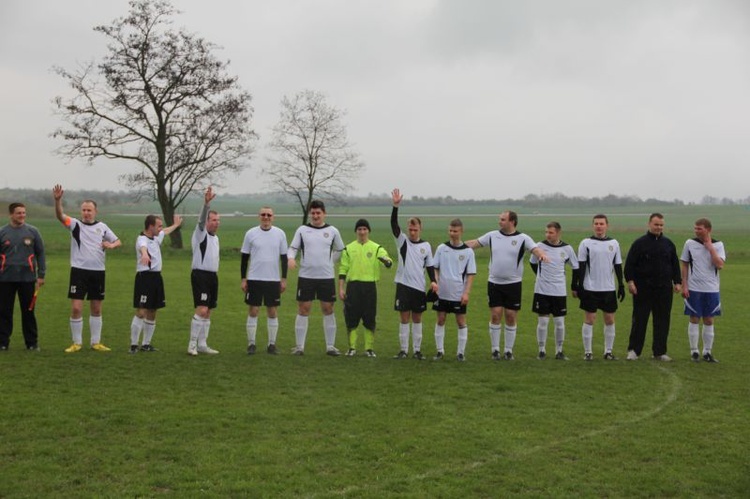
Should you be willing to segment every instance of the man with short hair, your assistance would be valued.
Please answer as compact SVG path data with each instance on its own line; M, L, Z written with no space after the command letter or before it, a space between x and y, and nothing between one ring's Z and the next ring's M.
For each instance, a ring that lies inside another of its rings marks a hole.
M410 321L413 353L412 358L423 361L425 358L421 351L421 344L423 336L422 315L428 305L425 294L425 279L424 274L426 270L430 281L430 291L434 294L438 291L430 243L421 239L422 222L418 217L411 217L408 221L408 236L402 231L398 223L398 211L404 195L397 188L392 191L392 211L390 220L392 232L395 238L399 261L395 277L396 287L396 293L394 309L399 312L400 319L399 332L400 351L394 356L395 360L408 358L408 353L410 330Z
M434 333L437 352L432 360L443 360L445 352L444 347L446 314L454 314L458 330L457 335L457 350L456 357L459 362L465 361L465 350L468 338L468 328L466 319L467 307L476 270L474 251L462 241L462 237L464 228L461 220L457 218L448 223L449 240L439 245L433 259L438 288L437 299L433 304L433 308L437 313L437 319Z
M346 246L342 254L339 269L339 296L344 304L344 314L349 337L349 347L346 356L355 356L358 338L357 329L361 320L365 329L365 355L372 358L376 357L374 350L374 338L376 326L377 296L377 282L380 277L380 265L390 268L393 264L387 251L380 245L369 239L370 225L366 219L359 219L355 224L357 239Z
M101 342L102 322L102 303L105 297L105 251L121 247L121 241L113 231L103 222L96 220L97 204L92 200L84 200L81 205L81 218L77 219L66 215L63 211L62 201L64 193L62 186L58 184L53 187L56 217L71 234L70 273L68 297L71 301L71 312L69 321L72 340L72 345L65 349L65 353L74 353L82 350L83 322L83 300L89 299L89 309L90 349L101 352L112 351Z
M574 293L580 300L580 307L585 313L582 329L582 337L584 348L584 360L593 361L592 343L593 339L593 327L598 310L602 310L604 323L604 360L616 360L613 351L615 336L615 313L618 307L618 298L621 303L625 297L621 253L618 241L608 236L608 217L603 214L598 214L593 217L593 234L579 243L578 256L580 271L580 282L575 284ZM615 287L615 276L617 280L617 287Z
M565 270L566 264L572 268L573 276L572 282L578 282L579 264L573 247L561 240L561 225L555 221L546 224L545 239L540 244L544 249L548 258L548 262L541 262L537 256L532 254L530 258L530 265L536 276L532 309L538 316L537 328L536 332L539 351L537 358L541 360L546 359L546 345L550 315L553 321L556 350L555 360L568 360L563 350L565 335L565 317L567 313L567 283Z
M16 295L18 295L21 312L22 329L27 350L38 351L38 330L34 310L35 295L45 282L46 265L44 245L41 235L35 227L26 223L26 207L22 202L9 203L9 223L0 228L0 351L8 350L13 328L13 315Z
M162 259L160 247L165 237L179 227L182 222L182 217L174 214L174 224L164 229L162 219L155 215L147 215L144 221L144 230L137 238L135 243L136 257L136 274L134 286L133 305L136 311L131 323L131 343L129 353L134 354L139 351L139 339L143 331L143 337L140 348L141 352L152 352L157 350L151 343L155 328L155 322L157 310L166 306L163 280L161 275Z
M652 213L649 218L647 233L634 241L626 256L624 274L629 291L633 298L633 306L631 328L628 349L627 360L637 360L641 355L644 345L649 316L653 318L653 332L652 353L654 359L667 362L672 360L667 354L667 342L669 333L673 298L673 292L678 293L682 291L681 271L674 243L663 234L664 226L664 216L660 213Z
M719 271L725 266L726 254L723 242L717 240L712 237L712 222L706 218L700 218L694 222L694 238L686 241L680 258L682 270L682 292L685 304L685 315L689 315L688 335L691 352L691 359L696 362L700 362L699 341L701 334L700 325L702 321L703 360L710 363L718 363L712 353L714 338L714 318L721 315L720 288Z
M489 247L491 252L489 266L488 289L488 302L491 313L489 331L493 360L514 360L513 352L517 331L517 315L521 307L522 297L523 259L526 252L536 255L543 262L548 261L545 253L530 236L517 231L518 217L516 212L508 210L499 215L499 230L489 232L477 239L468 241L467 245L473 249L481 247ZM501 357L500 348L501 323L504 319L504 351Z
M312 200L309 209L310 223L301 226L296 230L288 251L288 267L293 270L297 268L296 257L300 253L300 266L297 291L298 311L295 323L296 346L291 350L294 355L303 355L308 328L309 316L313 300L318 299L321 305L326 346L326 354L330 356L340 356L340 351L335 347L336 329L336 319L334 313L334 304L336 300L336 287L334 266L345 246L338 230L325 222L326 216L325 204L319 200Z
M196 356L200 353L215 355L220 352L207 345L211 322L210 318L212 309L216 308L218 300L218 275L220 255L219 239L217 234L220 224L220 215L215 211L210 209L210 203L217 196L210 185L204 193L204 204L191 239L192 252L191 281L195 311L191 321L190 338L187 353L192 356Z
M281 294L285 292L287 286L288 250L286 235L283 230L273 225L274 211L270 206L263 206L259 212L259 225L247 231L244 238L241 250L241 287L245 294L245 302L248 306L248 314L246 322L246 331L248 343L247 354L252 355L256 353L256 338L260 306L266 305L268 343L266 350L268 354L277 355L276 340L279 327L277 309L280 305Z

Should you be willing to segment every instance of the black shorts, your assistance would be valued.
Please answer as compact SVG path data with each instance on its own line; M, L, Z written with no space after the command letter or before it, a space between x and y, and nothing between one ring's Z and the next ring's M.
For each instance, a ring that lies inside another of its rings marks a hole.
M377 295L377 288L375 282L352 281L347 283L346 292L347 297L344 303L344 314L347 330L353 330L357 328L361 319L365 328L371 331L375 331L376 323Z
M408 311L416 313L420 313L425 311L427 307L426 295L424 291L415 289L404 285L400 283L397 283L396 290L396 294L394 306L394 310L401 312L404 311Z
M99 271L89 270L71 267L70 274L68 298L70 299L83 300L87 298L89 300L104 300L105 292L105 271Z
M615 291L609 291L599 292L583 290L579 292L580 304L580 309L590 313L594 313L598 310L601 310L606 313L614 313L618 308L617 296Z
M216 272L193 269L191 273L191 283L193 295L194 307L203 306L212 309L216 308L218 299L218 276Z
M280 306L281 289L281 285L280 281L271 281L247 280L247 292L245 295L245 303L250 306L259 307L264 305L267 307L276 307Z
M147 271L137 272L135 279L133 303L134 308L141 309L155 310L166 307L165 296L163 280L160 272Z
M336 286L335 279L315 279L298 277L297 302L310 302L316 299L323 302L332 303L336 301Z
M488 281L487 295L488 293L488 304L490 308L502 307L511 310L521 310L522 282L499 285Z
M453 301L437 299L433 304L432 308L434 311L457 314L458 315L467 314L467 305L462 305L460 301Z
M567 296L553 296L535 293L533 299L532 310L533 312L543 316L553 315L555 317L559 317L566 316L567 312Z

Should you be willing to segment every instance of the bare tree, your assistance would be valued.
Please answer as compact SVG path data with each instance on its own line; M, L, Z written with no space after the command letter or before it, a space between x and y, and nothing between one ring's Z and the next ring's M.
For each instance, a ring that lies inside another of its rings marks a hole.
M268 160L270 166L263 171L268 177L268 182L296 198L302 210L302 224L306 223L310 203L315 196L325 196L335 199L342 194L351 194L353 181L363 170L364 164L348 142L346 128L342 121L344 112L328 104L324 95L318 91L304 90L292 98L284 97L281 102L280 119L273 129L273 138L270 146L277 154Z
M227 173L237 173L247 166L257 137L250 125L253 113L250 94L241 89L236 78L227 73L228 62L219 61L212 53L216 46L194 34L172 27L172 17L179 12L166 0L131 0L129 15L93 28L108 38L108 53L99 64L89 63L72 72L58 67L54 71L67 81L75 95L68 100L58 96L54 101L57 113L66 124L52 133L53 137L64 140L57 153L69 158L84 157L90 164L99 158L130 160L140 165L138 172L122 175L121 180L158 200L167 226L172 224L175 211L191 192L203 190L208 184L220 182ZM182 231L176 230L170 236L173 247L182 247Z

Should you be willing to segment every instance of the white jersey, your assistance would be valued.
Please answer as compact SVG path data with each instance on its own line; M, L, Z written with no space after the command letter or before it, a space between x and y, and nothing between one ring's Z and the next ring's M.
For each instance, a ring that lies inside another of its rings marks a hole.
M424 273L426 267L434 267L433 262L431 246L429 242L423 241L413 242L401 231L396 239L396 243L399 261L394 281L408 287L422 291L424 291L426 283Z
M702 242L696 239L690 239L685 242L680 259L688 264L688 276L687 285L689 291L706 292L720 292L720 282L719 271L713 264L710 252L706 249ZM712 240L715 249L719 257L725 261L726 257L725 249L723 243L719 241Z
M538 246L529 235L518 232L511 234L505 234L498 229L487 233L476 240L483 247L490 247L489 275L488 282L501 285L521 282L523 278L523 264L525 252L530 252Z
M288 259L295 259L297 252L301 252L299 277L314 279L335 279L334 264L339 258L345 246L338 230L333 226L326 224L320 227L316 227L309 224L298 227L288 250Z
M71 267L88 270L97 271L105 271L105 251L101 244L104 242L113 243L119 239L104 222L95 221L89 224L85 223L78 219L68 216L64 224L71 234L71 244L70 261Z
M565 270L565 266L568 265L573 269L578 269L579 265L577 257L572 247L568 244L561 241L558 245L552 245L547 240L540 242L549 260L548 262L540 262L535 254L530 257L530 263L537 265L536 278L534 292L538 294L549 296L567 296L567 282Z
M476 274L476 264L474 252L470 247L465 244L457 247L450 244L449 241L438 246L433 260L435 269L439 270L438 277L438 283L439 287L438 296L440 300L459 302L465 290L467 277Z
M288 249L286 236L283 230L274 226L264 231L259 225L246 232L241 249L242 253L250 256L249 268L245 277L250 280L281 282L280 270L280 256L287 254Z
M614 270L615 265L622 265L622 260L620 247L617 240L609 238L599 239L591 236L582 240L579 246L578 253L579 266L585 269L583 288L588 291L602 292L615 291L616 289Z
M192 235L192 250L193 254L192 261L192 269L218 273L220 256L220 250L219 239L217 235L208 233L205 229L205 224L198 223Z
M164 231L160 231L156 237L151 238L141 233L137 238L135 243L136 255L136 272L148 271L160 272L162 268L162 258L160 248L165 236ZM150 263L144 266L141 262L141 248L145 246L150 257Z

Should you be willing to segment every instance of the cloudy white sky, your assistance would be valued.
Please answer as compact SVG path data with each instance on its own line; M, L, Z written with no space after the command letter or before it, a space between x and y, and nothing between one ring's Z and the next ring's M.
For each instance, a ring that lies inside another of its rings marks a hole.
M610 194L698 201L704 195L740 199L750 195L750 2L741 0L330 0L172 0L182 13L175 22L221 46L218 57L231 60L230 69L254 98L254 128L261 138L250 170L231 181L231 193L267 191L261 175L270 129L279 117L279 100L303 89L322 90L331 104L346 110L349 136L366 163L366 171L356 183L359 194L384 193L398 185L406 195L493 198L556 193L590 197ZM83 161L67 163L52 153L57 145L48 134L61 123L52 113L51 99L68 91L63 81L49 70L54 64L72 69L76 64L98 58L104 52L105 38L91 29L128 12L126 0L3 0L0 4L0 187L49 187L59 181L68 188L121 189L116 176L131 170L130 164L108 160L87 167Z

